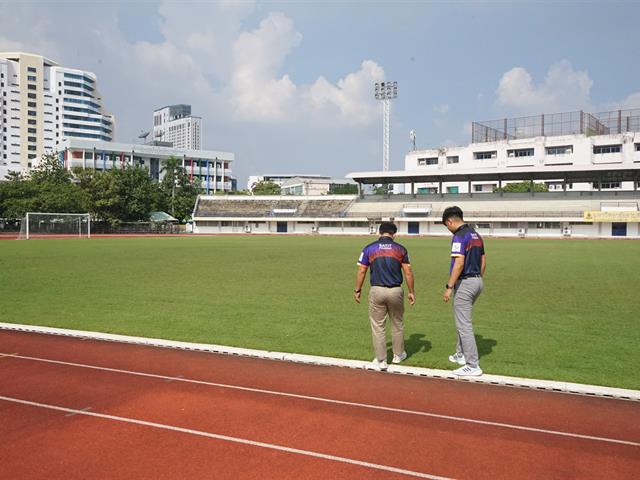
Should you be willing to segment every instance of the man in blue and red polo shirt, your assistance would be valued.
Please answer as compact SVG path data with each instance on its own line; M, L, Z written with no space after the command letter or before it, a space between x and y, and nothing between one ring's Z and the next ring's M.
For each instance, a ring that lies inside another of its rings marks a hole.
M385 326L385 317L388 315L391 322L393 358L392 363L401 363L407 356L404 347L403 318L404 310L403 271L408 289L408 300L412 306L415 302L414 279L406 248L393 240L398 229L393 222L383 222L379 228L380 238L363 249L358 261L358 268L354 293L355 301L360 304L361 291L366 275L367 269L370 269L369 313L375 357L373 361L373 367L378 370L387 370L387 356Z
M454 293L453 309L458 338L455 354L449 356L449 360L462 366L452 372L461 376L479 376L483 373L479 365L479 357L472 324L472 307L483 290L483 278L486 266L484 244L480 235L469 225L464 222L462 210L456 206L446 208L443 213L442 222L452 234L450 275L443 296L444 302L448 302Z

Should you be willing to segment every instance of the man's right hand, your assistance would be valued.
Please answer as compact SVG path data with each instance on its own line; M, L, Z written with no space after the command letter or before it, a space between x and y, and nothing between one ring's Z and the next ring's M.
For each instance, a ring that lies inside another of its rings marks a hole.
M415 293L410 293L409 292L408 297L409 304L413 306L415 303Z
M354 292L354 298L356 302L357 303L359 304L360 303L361 295L361 291L357 291L359 292Z

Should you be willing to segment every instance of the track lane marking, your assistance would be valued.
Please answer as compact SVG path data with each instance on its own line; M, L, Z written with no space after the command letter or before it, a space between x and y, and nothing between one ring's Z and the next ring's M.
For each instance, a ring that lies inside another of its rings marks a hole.
M83 410L79 410L60 406L35 402L12 397L0 396L0 400L35 407L67 412L66 416L75 415L81 415L150 427L177 432L199 436L236 443L307 456L337 462L350 464L377 470L390 472L403 475L434 480L453 480L449 477L445 477L384 465L378 464L327 454L306 450L299 449L273 444L197 430L136 419Z
M640 447L640 442L566 432L484 420L453 416L428 412L403 409L327 398L262 389L184 378L180 376L170 376L91 365L12 354L6 355L14 358L76 367L151 378L161 379L165 381L174 381L263 394L286 397L361 408L434 418L523 431L595 441Z

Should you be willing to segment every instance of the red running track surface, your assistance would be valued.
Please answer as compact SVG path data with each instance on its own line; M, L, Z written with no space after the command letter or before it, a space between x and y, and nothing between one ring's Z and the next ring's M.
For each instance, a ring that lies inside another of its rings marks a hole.
M532 478L636 478L640 469L640 403L636 402L397 375L344 368L302 365L284 362L0 330L0 388L0 478L25 479L147 478L160 479L383 479L422 478L525 479Z

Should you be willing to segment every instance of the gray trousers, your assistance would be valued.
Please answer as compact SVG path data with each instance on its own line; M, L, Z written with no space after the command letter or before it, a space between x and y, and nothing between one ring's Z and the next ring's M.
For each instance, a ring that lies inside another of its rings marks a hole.
M372 286L369 293L369 314L372 336L373 346L376 358L380 361L386 360L387 356L385 325L387 314L391 322L392 348L394 355L401 355L404 351L403 315L404 313L404 293L402 287L387 288L383 287Z
M473 305L482 292L483 286L483 279L480 277L471 277L457 281L454 291L453 311L458 337L456 348L456 353L465 355L466 364L476 368L479 364L479 356L473 330L472 319L472 309Z

